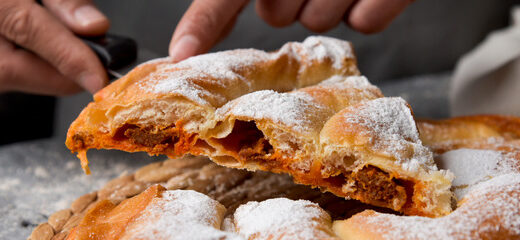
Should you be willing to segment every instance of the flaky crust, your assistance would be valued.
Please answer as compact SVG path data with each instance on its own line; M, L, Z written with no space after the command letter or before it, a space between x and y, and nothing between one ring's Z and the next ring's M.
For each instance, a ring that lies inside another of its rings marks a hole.
M435 168L431 152L422 146L411 111L405 101L399 98L384 98L380 90L358 74L350 44L344 41L322 37L309 37L302 43L288 43L276 52L268 53L256 50L236 50L197 56L176 64L168 63L167 59L154 61L143 65L101 91L70 127L66 143L71 150L77 153L87 171L86 149L95 148L113 148L131 152L144 151L150 154L163 154L174 157L188 153L208 156L217 163L225 166L253 170L266 170L278 173L289 173L297 182L318 187L342 197L358 199L362 202L414 215L441 216L450 212L450 175ZM344 124L345 119L354 119L350 124ZM398 145L385 146L388 141ZM380 115L369 116L372 111Z

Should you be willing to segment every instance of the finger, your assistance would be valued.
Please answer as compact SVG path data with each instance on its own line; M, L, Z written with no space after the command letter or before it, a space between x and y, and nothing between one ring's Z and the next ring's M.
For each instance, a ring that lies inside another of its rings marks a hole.
M266 22L272 26L277 27L282 27L287 26L291 24L296 20L305 0L285 0L281 1L277 0L256 0L256 11L259 16Z
M38 94L53 95L64 95L78 92L81 88L75 83L62 75L48 63L31 53L22 49L16 47L4 38L0 36L0 55L3 56L0 60L0 92L13 91L20 91Z
M399 15L413 0L359 0L352 8L350 14L346 18L347 23L354 29L363 33L373 33L381 31L387 27L393 19Z
M234 26L235 25L238 18L238 15L235 15L229 23L225 26L221 32L220 36L219 37L216 42L218 43L219 42L226 38L232 31Z
M176 28L170 44L170 55L174 61L179 61L191 56L206 52L215 44L226 29L226 27L240 12L243 7L247 4L248 0L236 0L232 1L226 0L195 0L184 15Z
M75 33L81 35L90 36L103 35L108 29L110 24L108 18L99 11L92 2L91 0L42 0L44 6L48 9L60 20Z
M307 28L315 32L324 32L333 28L339 24L343 18L347 10L354 0L309 0L303 8L301 13L299 17L299 21Z
M95 54L82 42L77 38L64 26L59 21L49 14L40 6L34 3L20 4L8 6L4 4L0 5L0 33L8 39L18 45L30 50L37 55L48 62L62 74L69 79L75 81L84 88L93 93L102 88L107 80L106 73Z

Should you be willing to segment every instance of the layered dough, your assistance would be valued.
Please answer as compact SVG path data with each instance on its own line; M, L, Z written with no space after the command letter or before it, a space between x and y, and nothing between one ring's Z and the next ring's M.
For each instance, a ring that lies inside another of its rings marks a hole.
M144 151L152 155L163 154L174 157L188 153L208 156L217 163L225 166L253 170L266 170L278 173L289 173L297 182L314 186L342 197L357 199L365 203L388 208L411 215L441 216L449 213L451 196L449 189L452 175L436 168L430 151L422 145L410 108L402 98L384 98L379 89L368 82L366 78L359 76L350 44L344 41L323 37L310 37L301 43L287 43L279 51L268 53L252 49L221 52L193 57L174 65L167 59L156 60L142 65L96 94L94 99L71 126L67 138L67 146L81 158L84 169L88 172L86 150L93 148L117 149L131 152Z

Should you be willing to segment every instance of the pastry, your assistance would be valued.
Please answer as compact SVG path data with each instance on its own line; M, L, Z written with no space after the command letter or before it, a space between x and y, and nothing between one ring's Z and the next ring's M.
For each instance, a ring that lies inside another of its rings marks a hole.
M441 216L450 213L451 192L449 191L453 175L449 172L443 170L439 171L433 161L433 156L429 149L422 145L411 111L407 103L402 98L381 98L364 102L352 107L347 108L332 117L325 125L321 133L320 139L323 145L322 175L330 176L337 181L343 180L341 188L337 189L330 187L335 194L347 193L351 197L373 205L386 207L403 212L408 215Z
M251 170L265 170L277 173L290 173L296 182L314 186L342 197L357 199L365 203L388 208L411 215L440 216L450 213L450 182L452 177L448 172L436 170L431 152L421 144L411 110L402 98L384 98L379 89L358 74L350 44L340 40L322 37L310 37L302 43L287 43L279 51L271 53L255 50L237 50L197 56L176 64L169 63L167 59L153 61L140 66L124 77L97 93L94 100L70 127L66 145L79 156L88 173L86 151L91 148L112 148L128 151L144 151L150 154L163 154L174 157L188 153L207 156L220 165Z
M124 77L114 82L94 95L94 102L90 103L72 124L67 135L66 145L73 151L77 152L82 160L82 167L88 172L86 150L93 148L113 148L131 152L145 151L151 154L165 154L169 156L181 155L191 149L204 149L208 147L204 141L197 141L200 137L213 136L225 130L229 131L232 126L220 126L215 112L226 103L243 95L260 90L269 90L284 92L318 83L334 75L348 76L359 74L350 44L344 41L323 37L309 37L302 43L292 42L285 44L279 51L268 53L260 50L246 49L227 51L195 56L174 65L168 58L149 61L137 67Z

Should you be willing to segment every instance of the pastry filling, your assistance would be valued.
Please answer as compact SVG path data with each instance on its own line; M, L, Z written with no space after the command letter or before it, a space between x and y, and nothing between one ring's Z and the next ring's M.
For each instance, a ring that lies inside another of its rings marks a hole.
M391 208L395 210L400 210L411 197L411 193L407 194L405 186L384 171L376 167L368 165L355 172L348 172L335 177L325 178L318 176L313 176L315 182L317 180L325 183L342 194L364 202L378 206ZM260 130L256 126L254 122L240 121L237 120L232 131L227 137L220 139L213 139L217 142L231 155L243 164L255 162L260 164L262 168L267 170L278 169L285 169L283 161L276 161L273 147L269 143ZM135 144L153 148L157 146L174 146L180 142L180 131L173 126L161 129L154 127L147 127L141 128L135 125L127 124L118 130L114 138L119 139L123 138L128 140ZM302 183L306 182L303 177Z
M351 191L356 197L357 199L367 203L391 208L399 211L407 201L407 193L405 187L401 185L387 173L376 167L372 166L365 166L360 170L349 175L346 186L343 190Z
M172 141L172 136L168 133L163 131L159 131L150 127L140 128L135 127L133 128L129 128L125 130L123 134L133 142L133 143L142 145L148 147L152 147L159 144L164 144Z
M330 186L353 198L357 199L363 202L383 207L387 207L396 210L400 210L411 196L412 193L408 194L404 185L384 171L376 167L368 165L357 171L330 178L321 179ZM265 138L262 132L256 126L254 122L236 121L233 131L225 138L217 140L227 150L235 154L237 159L243 163L248 162L260 162L261 166L266 169L279 169L284 168L283 161L276 161L273 148ZM313 176L314 180L321 176Z
M182 129L175 125L164 127L157 127L153 126L141 127L131 124L126 124L118 129L112 138L116 141L120 141L125 140L134 145L140 146L140 148L130 149L124 149L127 150L143 150L143 146L145 151L154 154L164 154L168 155L170 153L176 155L180 155L188 152L191 147L196 144L197 140L198 140L194 134L189 134L182 131Z

